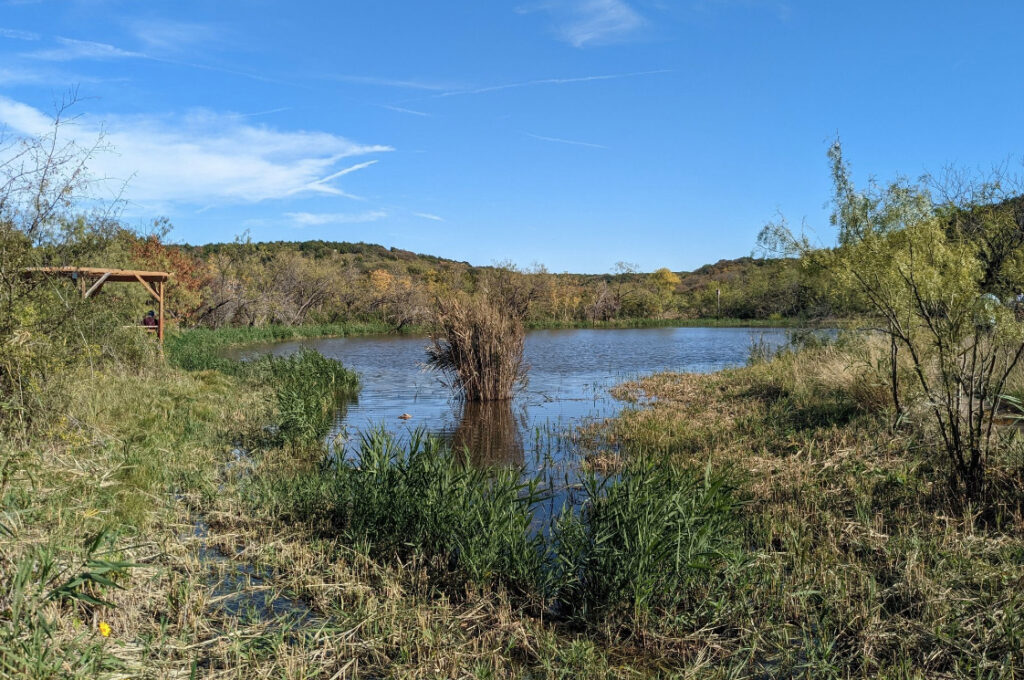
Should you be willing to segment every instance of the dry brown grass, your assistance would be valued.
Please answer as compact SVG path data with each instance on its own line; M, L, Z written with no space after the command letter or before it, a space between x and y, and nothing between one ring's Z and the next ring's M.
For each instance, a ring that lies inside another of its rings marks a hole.
M581 631L520 610L502 591L439 589L418 561L379 563L352 546L262 513L246 501L246 485L258 478L276 478L317 462L275 450L234 464L226 434L236 427L251 428L265 416L270 397L240 390L233 380L213 373L149 375L149 386L162 393L139 407L130 376L102 376L80 385L79 402L22 460L7 486L0 521L14 530L14 539L0 535L0 568L5 581L20 559L48 545L63 563L73 564L85 539L104 527L115 528L114 557L141 564L118 578L124 590L104 589L115 609L51 602L39 611L55 623L49 644L70 677L104 678L631 677L676 675L680 677L1018 677L1024 668L1019 621L1024 620L1024 521L1013 503L956 514L944 503L941 463L924 430L891 431L883 393L874 392L872 356L862 346L821 348L714 375L664 374L622 386L618 394L639 400L640 408L579 437L595 444L587 464L597 471L616 472L622 456L642 448L662 451L685 463L732 469L746 498L748 566L722 606L724 626L672 636L670 622L656 635L632 640L620 631ZM305 620L265 610L260 604L281 595L299 604ZM1009 498L1022 496L1014 468L1006 461L995 471ZM121 667L76 671L74 665L89 655L120 659ZM109 639L95 633L100 619L113 628ZM1014 440L1006 440L1001 460L1012 461ZM199 516L209 525L208 536L194 535ZM257 574L252 582L237 578L244 570Z
M525 334L522 310L495 296L480 296L469 298L452 295L437 301L434 314L434 330L431 335L427 364L444 375L447 383L458 396L468 401L490 401L510 399L526 379L526 369L523 360Z
M894 432L885 383L879 380L879 348L867 341L788 354L769 362L711 375L663 374L621 386L618 395L636 401L640 408L623 414L615 430L625 450L656 449L686 464L710 464L738 472L749 501L752 554L761 582L747 594L751 607L745 631L729 644L733 650L758 648L771 668L808 669L809 676L908 677L1018 677L1024 667L1024 656L1017 642L1024 603L1016 585L1024 583L1024 567L1012 556L1024 552L1024 526L1019 469L1020 436L1007 428L1000 444L1000 464L992 465L993 504L961 510L947 491L943 449L924 418L911 417Z

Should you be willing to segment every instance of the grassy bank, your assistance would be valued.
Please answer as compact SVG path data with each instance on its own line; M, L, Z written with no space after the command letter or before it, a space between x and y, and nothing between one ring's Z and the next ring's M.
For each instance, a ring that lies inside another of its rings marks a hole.
M636 404L597 436L602 474L585 474L572 507L547 515L546 487L521 471L466 467L461 455L426 437L402 448L383 432L366 435L359 464L329 460L322 446L323 412L355 387L339 366L309 352L289 359L206 365L192 371L156 364L140 371L82 371L73 377L63 417L0 447L0 580L12 586L0 595L0 676L105 678L146 677L540 677L862 678L1018 677L1024 668L1024 516L1019 472L1024 449L1014 429L1005 429L992 470L992 502L964 509L948 498L944 464L925 421L910 414L898 431L890 429L889 399L872 343L859 340L809 347L743 368L710 375L662 374L619 387L618 394Z
M292 613L269 608L261 594L273 580L263 576L250 584L248 575L262 572L243 555L217 547L221 537L204 529L211 515L237 494L237 484L266 458L299 460L321 450L335 402L353 395L359 384L354 375L316 353L305 353L286 359L268 359L218 370L184 371L156 362L123 371L109 365L100 370L78 369L44 395L54 415L0 443L0 637L0 677L45 678L204 677L218 668L244 678L290 666Z
M229 361L219 361L227 348L249 344L268 343L311 338L356 336L388 333L392 329L383 323L361 322L334 324L317 324L293 326L272 325L266 326L226 327L216 329L196 328L170 333L166 341L166 348L170 362L177 367L189 370L200 370L214 368L230 369Z
M877 373L878 355L859 337L852 343L785 354L770 362L712 375L660 375L620 387L620 395L647 405L618 420L614 434L626 448L660 452L687 465L700 460L740 474L750 500L747 528L752 580L741 615L719 643L723 665L741 673L810 677L1018 677L1024 668L1024 596L1016 586L1024 580L1024 518L1021 511L1021 439L1016 427L1003 430L994 468L989 501L963 510L947 489L947 469L937 435L912 413L898 431L891 431L885 382Z

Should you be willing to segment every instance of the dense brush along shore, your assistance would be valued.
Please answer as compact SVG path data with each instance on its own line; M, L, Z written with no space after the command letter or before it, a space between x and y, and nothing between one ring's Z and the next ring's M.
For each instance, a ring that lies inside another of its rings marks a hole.
M140 371L76 368L53 387L71 398L0 445L0 676L31 678L655 677L746 678L1012 678L1024 672L1024 523L1020 469L1024 444L1012 418L999 426L984 497L968 501L950 491L946 464L928 420L910 408L895 426L888 387L878 366L888 348L853 333L827 343L812 342L715 374L659 374L621 385L615 396L633 403L621 416L588 433L577 503L550 517L538 510L549 489L520 470L468 467L462 454L425 435L400 446L383 431L365 433L359 461L334 461L323 444L336 402L359 392L358 377L315 351L240 363L221 358L220 349L246 334L205 332L171 337L165 360L155 359ZM1007 391L1024 392L1024 377L1013 375Z

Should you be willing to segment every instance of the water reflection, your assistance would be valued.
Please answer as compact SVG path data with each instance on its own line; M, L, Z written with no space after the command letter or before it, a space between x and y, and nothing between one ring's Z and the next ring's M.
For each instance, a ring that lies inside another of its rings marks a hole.
M481 466L523 466L525 462L525 450L522 433L526 427L526 413L520 409L518 413L514 409L512 400L487 402L462 402L458 414L458 424L450 439L454 448L468 450L470 463Z
M526 337L526 361L530 366L528 387L509 402L486 404L459 403L452 400L450 391L440 384L436 375L423 370L426 341L423 337L389 336L330 338L250 346L232 353L237 359L268 353L287 355L307 346L342 362L361 376L362 388L358 398L338 410L330 440L332 455L351 459L357 456L360 434L384 427L401 443L419 428L473 452L472 461L490 465L524 464L530 472L572 476L577 445L565 436L581 425L616 416L623 405L609 396L608 389L619 382L657 371L709 372L746 363L753 344L773 350L788 340L784 329L710 328L657 328L653 329L593 329L534 331Z

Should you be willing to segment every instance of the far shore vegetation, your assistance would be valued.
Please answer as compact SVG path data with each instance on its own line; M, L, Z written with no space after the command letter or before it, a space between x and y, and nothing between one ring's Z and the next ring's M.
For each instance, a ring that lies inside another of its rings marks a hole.
M766 226L759 245L779 256L720 263L696 271L639 273L626 263L606 277L470 265L362 244L294 243L177 246L131 231L91 199L88 149L65 140L60 116L47 135L10 139L0 167L0 678L639 678L1020 678L1024 672L1024 311L1024 202L1009 178L927 180L855 187L838 143L830 151L838 243L815 244L782 222ZM774 355L752 348L749 365L713 374L658 374L618 386L615 394L630 405L621 416L580 431L578 502L544 513L553 491L533 469L468 465L466 452L421 432L403 443L383 429L362 432L356 459L337 457L327 439L338 408L359 394L360 376L312 350L242 362L230 359L229 346L312 337L424 331L433 337L433 359L465 402L504 400L523 372L514 355L527 328L790 324L844 326L837 335L803 334ZM24 275L28 267L92 264L173 271L168 308L173 324L163 348L132 322L149 304L136 287L109 287L88 301L65 279Z

